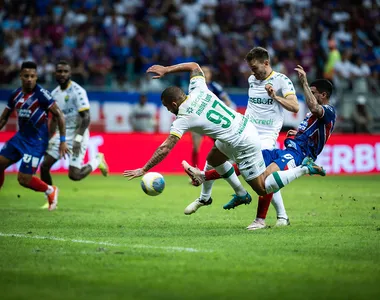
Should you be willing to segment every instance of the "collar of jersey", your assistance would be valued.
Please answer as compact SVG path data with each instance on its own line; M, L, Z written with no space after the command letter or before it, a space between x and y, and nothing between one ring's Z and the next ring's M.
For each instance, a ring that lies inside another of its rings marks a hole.
M270 78L274 75L274 70L272 70L272 71L268 76L268 77L263 80L268 80Z
M71 86L72 82L71 79L68 85L65 89L59 88L62 90L60 91L65 91L66 90Z

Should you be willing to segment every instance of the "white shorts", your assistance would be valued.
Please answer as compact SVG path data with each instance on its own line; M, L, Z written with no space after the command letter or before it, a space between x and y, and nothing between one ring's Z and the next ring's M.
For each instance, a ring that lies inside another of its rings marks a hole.
M81 148L78 156L69 155L70 160L69 165L78 168L82 168L82 164L85 156L89 141L89 132L88 130L83 134L83 139L81 143ZM59 152L60 138L59 134L56 134L49 142L48 148L46 152L48 154L54 158L58 160L59 158ZM73 142L75 135L71 135L66 137L66 142L68 147L72 152Z
M243 138L237 146L233 147L230 144L224 143L218 140L215 142L215 146L225 155L232 160L236 162L241 174L246 181L249 181L258 177L264 172L266 168L265 164L261 150L260 140L256 130L249 130L248 125L246 129L247 134Z
M261 149L264 150L264 149L271 150L276 148L276 140L273 136L269 136L261 135L259 134L261 145Z

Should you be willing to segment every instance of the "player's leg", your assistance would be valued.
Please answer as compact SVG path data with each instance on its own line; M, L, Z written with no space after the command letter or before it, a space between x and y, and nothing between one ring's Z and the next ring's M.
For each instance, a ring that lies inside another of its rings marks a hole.
M0 189L1 189L4 183L5 177L5 171L8 167L14 163L15 162L6 157L2 155L0 155Z
M24 152L18 175L18 181L20 185L38 192L43 192L47 197L49 204L49 210L53 210L57 207L58 199L58 188L55 186L49 185L36 176L35 176L40 160L43 155L44 151L39 151L39 149L35 149L36 151L29 154Z
M199 160L199 152L200 146L202 139L202 135L199 134L194 132L191 132L192 142L192 163L194 166L198 166Z
M288 216L285 208L284 203L281 192L281 190L278 190L280 191L274 193L272 199L271 198L271 203L274 207L276 211L277 217L276 226L285 226L290 225L289 217Z
M50 172L51 168L57 161L57 159L52 156L51 155L46 153L40 167L40 176L41 180L45 182L46 184L51 185L53 184L52 179Z

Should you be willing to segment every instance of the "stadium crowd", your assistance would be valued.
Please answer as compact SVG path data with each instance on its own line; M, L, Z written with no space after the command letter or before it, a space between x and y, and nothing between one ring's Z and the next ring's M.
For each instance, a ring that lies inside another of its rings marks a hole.
M73 63L74 78L79 84L100 86L141 84L140 80L145 70L154 63L169 64L191 61L212 65L217 71L217 80L227 87L246 87L246 73L250 72L243 59L248 49L258 45L265 47L270 51L274 68L295 77L294 65L301 63L309 73L328 78L339 77L350 79L360 76L378 81L380 68L380 30L379 1L365 0L355 5L346 1L298 0L257 0L253 1L223 0L62 0L17 1L2 0L0 16L1 28L0 42L1 83L11 83L15 78L22 61L29 59L36 61L39 66L40 82L47 83L53 81L54 63L62 58ZM342 68L333 73L336 62L341 62Z

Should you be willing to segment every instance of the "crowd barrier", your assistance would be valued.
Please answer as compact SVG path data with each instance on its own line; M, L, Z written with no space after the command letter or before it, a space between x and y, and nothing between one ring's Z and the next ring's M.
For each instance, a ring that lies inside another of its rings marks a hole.
M323 166L329 174L368 174L380 172L380 135L351 135L333 134L329 140L323 151L319 156L317 162ZM110 172L114 174L121 174L124 170L142 167L151 156L155 150L166 138L168 134L149 134L127 133L123 134L113 133L102 133L92 132L87 153L85 158L85 162L94 157L99 151L104 153L110 168ZM192 150L191 135L186 133L165 160L155 167L152 171L167 173L183 173L181 166L182 159L191 162L191 154ZM200 151L199 167L203 168L208 151L213 146L213 141L207 137L203 139ZM61 159L53 166L53 171L58 172L67 172L68 168L68 160ZM3 147L4 143L14 135L14 132L0 132L0 149ZM18 163L7 169L7 172L16 172L18 169ZM280 147L282 147L285 135L281 134L278 141Z

